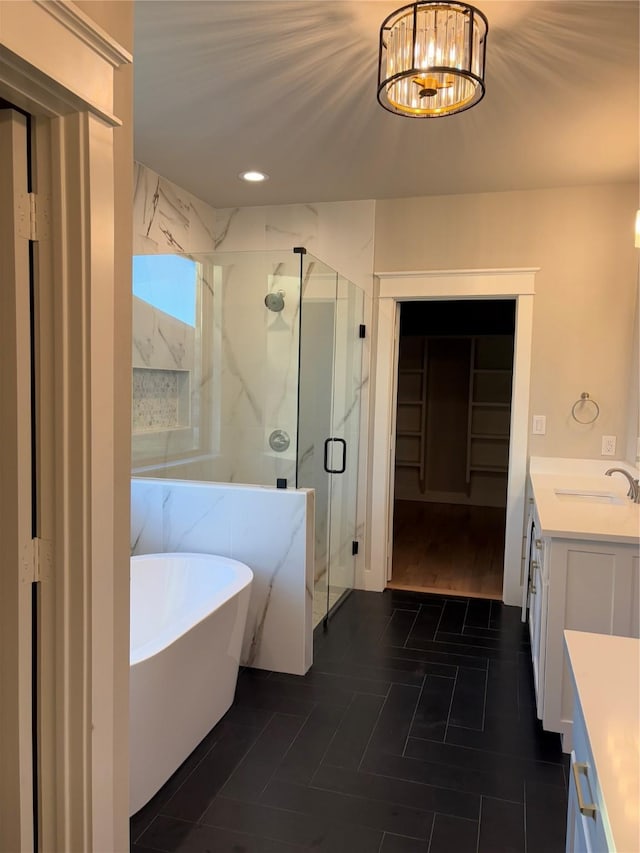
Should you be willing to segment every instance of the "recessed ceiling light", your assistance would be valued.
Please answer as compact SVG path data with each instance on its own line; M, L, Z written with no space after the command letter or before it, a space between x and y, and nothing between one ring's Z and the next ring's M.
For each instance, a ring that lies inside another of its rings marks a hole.
M262 182L268 179L268 175L259 171L254 170L251 170L240 173L239 177L243 180L250 182Z

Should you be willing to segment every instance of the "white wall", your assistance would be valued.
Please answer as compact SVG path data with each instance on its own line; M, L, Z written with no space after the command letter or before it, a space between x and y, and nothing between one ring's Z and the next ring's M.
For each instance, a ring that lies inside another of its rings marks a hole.
M375 270L466 269L537 267L534 313L530 413L547 415L546 436L530 436L529 452L538 456L600 457L601 435L617 435L617 458L624 458L627 438L631 361L638 356L631 342L636 308L637 252L633 245L633 223L638 201L638 186L630 184L377 201L376 214ZM585 390L600 404L600 418L590 426L580 426L571 417L571 407Z

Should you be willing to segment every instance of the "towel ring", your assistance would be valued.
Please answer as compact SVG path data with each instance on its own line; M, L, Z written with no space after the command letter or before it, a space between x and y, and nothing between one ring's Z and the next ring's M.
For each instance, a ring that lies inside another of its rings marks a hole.
M578 423L585 424L591 424L598 418L600 411L599 407L596 401L590 398L589 392L582 392L579 399L573 404L571 412L572 416ZM593 408L592 412L593 416L586 419L579 418L576 411L581 409L588 404L590 404Z

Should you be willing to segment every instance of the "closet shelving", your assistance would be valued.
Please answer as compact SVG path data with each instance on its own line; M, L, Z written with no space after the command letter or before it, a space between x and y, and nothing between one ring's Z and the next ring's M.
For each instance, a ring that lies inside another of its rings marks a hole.
M428 348L426 338L408 338L403 344L399 361L396 436L396 466L417 469L419 486L421 493L425 488L426 438Z
M483 473L507 474L508 461L512 374L513 338L509 335L474 336L471 341L468 423L467 466L467 484L474 472Z
M493 478L496 484L490 488L494 495L507 484L512 381L513 335L408 336L400 340L396 434L396 468L415 470L413 482L421 494L442 496L445 492L470 496L479 478ZM458 353L452 362L451 382L443 372L443 353L447 346L449 359L454 348ZM455 422L444 413L455 409L463 419ZM444 404L442 394L450 398L456 396L460 402L452 409L451 402ZM446 443L435 437L439 428L447 431ZM452 471L449 487L443 485L443 472ZM430 357L430 348L438 348L437 363ZM434 389L434 369L438 369L438 380ZM436 408L439 414L433 419Z

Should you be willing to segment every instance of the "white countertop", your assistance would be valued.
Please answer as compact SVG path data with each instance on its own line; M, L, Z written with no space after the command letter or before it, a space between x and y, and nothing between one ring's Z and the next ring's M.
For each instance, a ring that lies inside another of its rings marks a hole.
M604 471L610 467L624 467L632 471L626 464L614 461L541 459L533 456L530 461L530 478L541 527L541 535L565 538L603 540L623 543L640 544L640 504L634 504L626 495L628 483L622 474L604 475ZM575 490L593 492L615 493L621 503L611 504L559 497L555 490Z
M570 667L584 717L591 751L606 813L603 823L611 849L623 853L633 853L640 850L640 640L636 639L566 630L564 633Z

